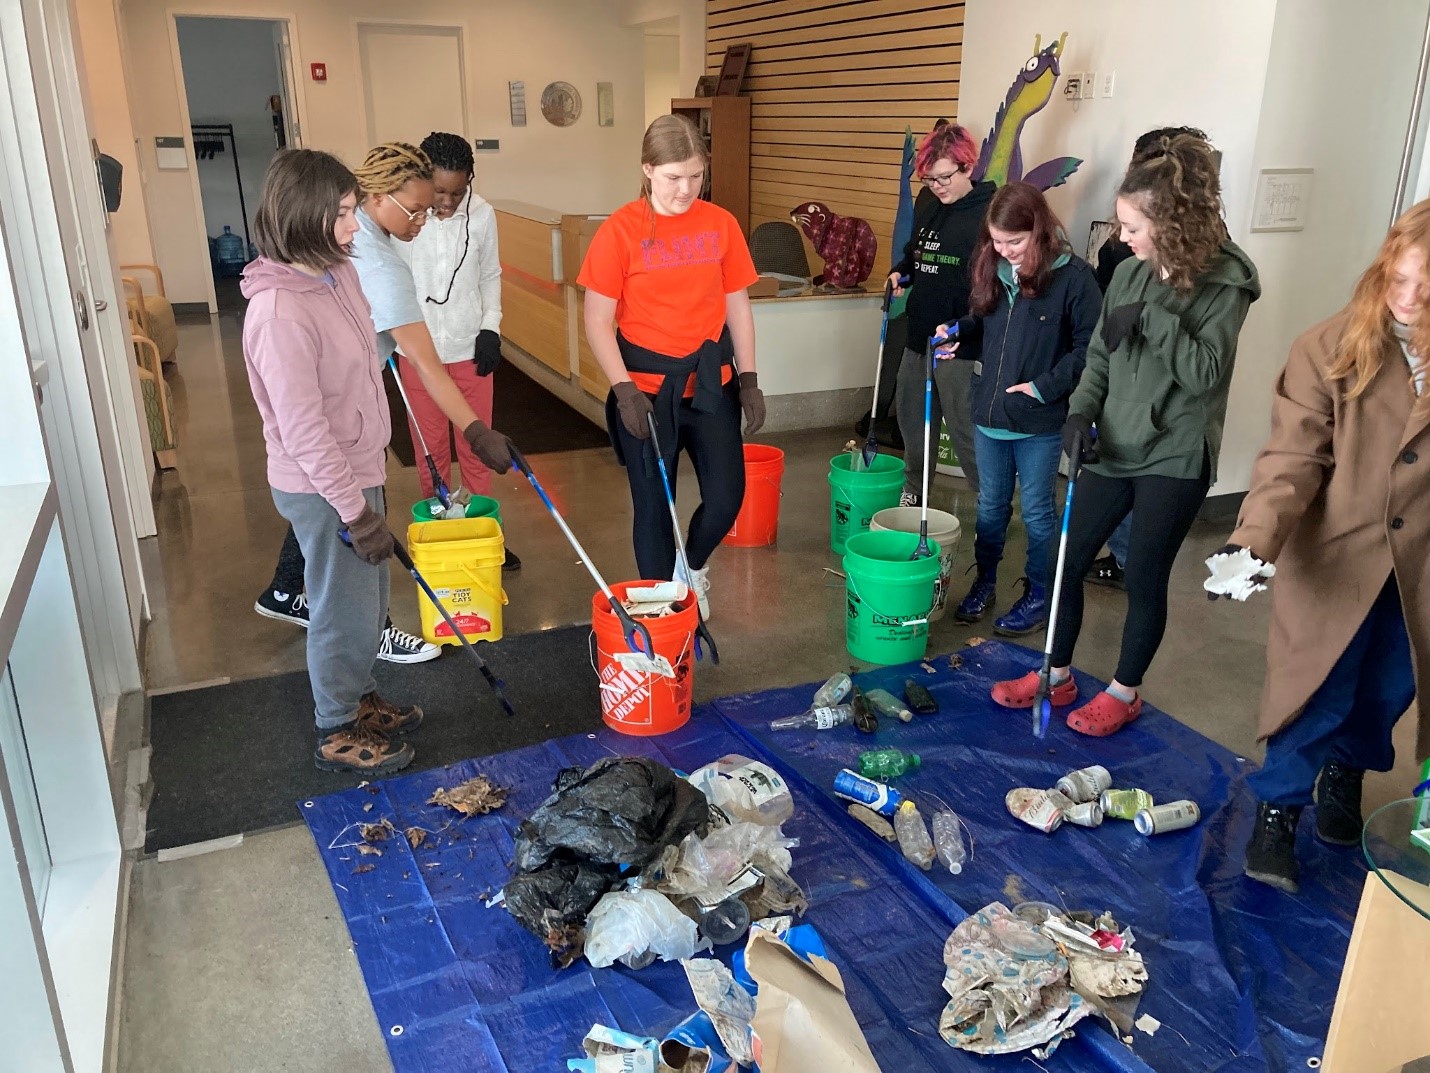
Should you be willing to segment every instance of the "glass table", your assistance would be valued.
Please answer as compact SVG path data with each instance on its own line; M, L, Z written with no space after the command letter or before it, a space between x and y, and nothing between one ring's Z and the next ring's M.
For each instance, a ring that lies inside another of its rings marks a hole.
M1390 891L1422 917L1430 922L1430 800L1410 798L1392 802L1375 811L1366 821L1362 837L1363 852L1371 869Z

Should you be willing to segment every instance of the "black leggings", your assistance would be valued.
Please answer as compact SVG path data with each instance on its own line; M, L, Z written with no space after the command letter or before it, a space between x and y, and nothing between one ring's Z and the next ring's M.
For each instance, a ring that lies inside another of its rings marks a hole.
M741 424L742 413L736 384L733 380L724 388L719 406L712 414L696 411L688 398L680 404L674 465L668 465L673 494L677 487L678 452L684 451L692 461L702 500L691 519L686 542L691 568L700 570L732 527L743 501L745 482ZM634 509L633 538L636 561L642 579L671 579L676 560L673 529L663 486L649 441L633 438L620 421L615 423L625 461ZM663 443L668 452L672 445Z
M1084 604L1082 578L1122 519L1132 512L1131 534L1124 568L1128 604L1116 681L1130 687L1139 687L1165 633L1170 575L1177 552L1189 532L1209 488L1209 466L1205 461L1201 478L1183 479L1155 476L1112 479L1084 469L1077 479L1052 660L1054 667L1070 666L1082 621Z

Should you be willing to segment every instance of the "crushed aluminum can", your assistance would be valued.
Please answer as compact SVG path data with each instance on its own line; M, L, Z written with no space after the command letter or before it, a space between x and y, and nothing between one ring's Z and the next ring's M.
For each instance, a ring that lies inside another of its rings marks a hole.
M1067 822L1079 826L1093 828L1100 826L1104 819L1104 814L1099 803L1095 801L1077 802L1063 812Z
M1088 767L1072 771L1057 781L1056 788L1078 804L1096 802L1103 792L1111 788L1112 778L1107 768L1098 765Z
M1030 788L1015 788L1006 795L1005 804L1009 812L1015 817L1032 827L1045 833L1050 833L1058 828L1064 820L1064 813L1052 800L1049 791Z
M1133 821L1138 812L1155 806L1151 793L1140 789L1108 789L1101 794L1100 802L1105 818Z
M1194 801L1182 800L1140 810L1135 817L1134 824L1139 833L1145 836L1149 836L1192 827L1200 821L1200 808Z

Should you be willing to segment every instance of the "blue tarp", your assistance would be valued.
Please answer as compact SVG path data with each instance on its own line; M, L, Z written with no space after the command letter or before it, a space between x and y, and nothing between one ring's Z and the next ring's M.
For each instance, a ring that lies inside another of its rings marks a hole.
M852 1006L885 1072L1028 1069L1021 1057L985 1058L952 1050L938 1038L943 942L958 919L991 901L1045 900L1075 908L1108 909L1132 927L1152 977L1140 1008L1165 1024L1154 1037L1137 1033L1130 1051L1099 1022L1086 1021L1044 1066L1049 1070L1291 1071L1321 1051L1364 872L1355 851L1332 851L1302 834L1303 892L1294 898L1244 880L1239 869L1254 807L1242 780L1251 765L1154 709L1110 740L1084 739L1056 722L1046 741L1032 737L1030 716L999 710L987 697L992 682L1036 666L1039 656L1017 646L994 643L964 651L961 671L939 657L932 675L916 664L861 674L861 685L899 690L907 675L923 681L942 705L939 714L885 727L872 738L849 729L770 733L768 720L807 707L811 686L727 698L701 708L686 728L658 739L631 738L603 730L404 777L301 803L346 920L394 1066L400 1072L522 1073L562 1069L592 1022L658 1035L692 1011L692 998L679 965L551 970L545 949L503 910L481 904L509 878L514 827L546 797L557 770L614 754L648 755L687 772L730 751L766 759L787 775L797 807L785 830L801 840L792 874L810 894L809 914L845 979ZM928 810L943 801L962 814L976 837L973 859L961 876L919 871L848 816L827 790L837 770L878 744L918 751L924 766L896 781ZM1091 830L1066 826L1047 837L1011 818L1002 803L1012 786L1048 786L1067 770L1091 763L1109 766L1117 785L1140 785L1162 800L1194 798L1204 813L1198 828L1147 839L1117 820ZM512 789L507 806L496 814L451 823L451 812L425 803L437 786L453 786L479 772ZM400 838L383 843L382 857L359 856L354 825L386 817L399 829L417 825L437 833L414 851ZM1099 685L1082 677L1084 696Z

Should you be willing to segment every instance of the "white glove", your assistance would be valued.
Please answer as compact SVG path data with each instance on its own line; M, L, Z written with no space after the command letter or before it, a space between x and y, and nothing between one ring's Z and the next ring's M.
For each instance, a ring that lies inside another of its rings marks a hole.
M1225 597L1242 602L1255 593L1263 591L1267 588L1266 582L1274 576L1276 567L1260 559L1247 548L1228 544L1205 561L1211 576L1202 583L1210 601Z

